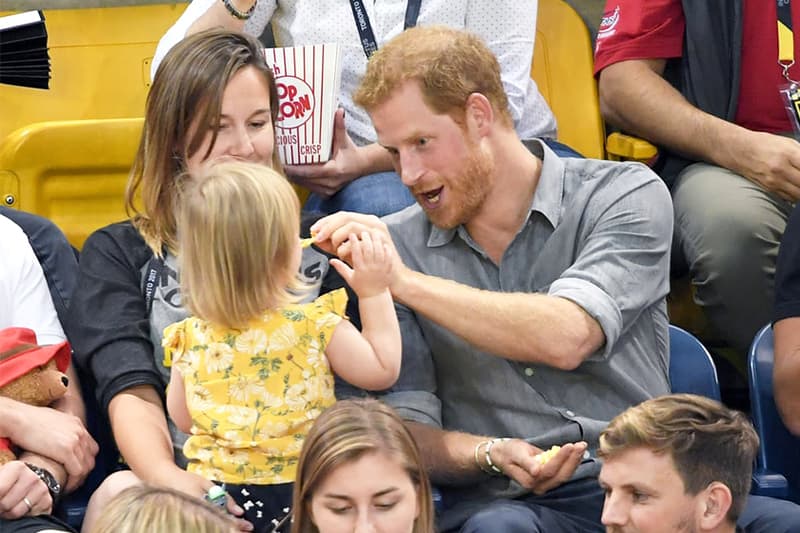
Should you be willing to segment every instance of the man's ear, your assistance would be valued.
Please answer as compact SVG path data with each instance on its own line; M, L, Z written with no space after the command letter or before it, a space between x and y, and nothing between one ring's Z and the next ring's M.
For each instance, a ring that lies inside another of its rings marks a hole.
M712 530L727 521L727 514L732 504L732 495L730 489L724 483L714 481L700 494L701 500L701 510L700 525L703 530Z
M472 124L480 136L484 136L488 134L495 119L494 111L490 102L483 94L475 92L470 94L467 99L465 109L465 115L468 124Z

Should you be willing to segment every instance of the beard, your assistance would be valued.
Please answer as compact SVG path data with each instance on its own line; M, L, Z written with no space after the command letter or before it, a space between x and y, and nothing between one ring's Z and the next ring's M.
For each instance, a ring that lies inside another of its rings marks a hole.
M447 189L445 200L449 204L437 209L425 209L425 205L420 203L432 224L441 229L448 230L467 223L480 211L494 184L494 179L495 166L492 154L484 151L478 143L473 142L469 144L469 156L464 163L463 168L457 177L446 182Z

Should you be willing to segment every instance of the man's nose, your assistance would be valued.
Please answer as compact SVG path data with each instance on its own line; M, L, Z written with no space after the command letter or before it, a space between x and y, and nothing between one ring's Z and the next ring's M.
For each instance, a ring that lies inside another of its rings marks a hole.
M416 184L422 174L422 166L420 163L419 158L407 152L401 152L400 157L400 167L398 171L401 177L402 183L408 187L411 187Z

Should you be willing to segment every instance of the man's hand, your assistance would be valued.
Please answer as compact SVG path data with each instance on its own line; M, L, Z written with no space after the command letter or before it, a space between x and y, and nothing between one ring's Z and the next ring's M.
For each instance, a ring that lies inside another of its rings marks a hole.
M539 495L568 481L576 470L582 459L588 445L584 442L570 443L561 446L557 453L543 464L538 457L542 450L521 439L511 439L506 441L498 441L491 447L491 455L492 461L504 474L518 482L522 486Z
M149 480L148 481L155 484L172 488L194 497L203 499L209 490L214 483L196 474L188 472L173 464L165 464L163 468L159 468L160 475L157 479ZM253 525L249 522L240 517L244 514L244 510L236 504L232 497L229 494L227 498L226 510L234 517L237 528L241 531L246 532L253 531Z
M78 417L47 407L37 407L18 403L14 411L15 422L8 436L13 443L23 449L51 459L64 467L68 476L65 490L70 491L77 487L94 467L98 446Z
M46 485L40 478L21 461L12 461L0 466L0 518L11 520L20 518L24 516L32 516L51 513L53 504L50 494Z
M800 143L793 139L779 135L761 132L754 132L750 131L741 146L741 150L737 150L732 155L734 162L731 169L761 186L766 190L776 193L786 200L794 202L800 199Z
M367 232L375 246L380 241L385 244L384 253L392 262L389 289L393 292L399 285L405 275L409 272L396 250L388 229L385 223L376 216L342 211L325 217L319 220L310 228L316 244L319 248L337 256L343 261L353 265L351 235L361 235Z
M331 157L326 163L303 165L285 165L285 171L292 181L324 197L332 196L348 183L364 175L371 173L369 158L362 147L355 145L345 129L344 110L340 108L336 112L334 118L334 126L331 153Z
M392 244L392 240L386 225L377 216L351 212L341 211L322 218L315 222L310 229L316 245L327 252L335 255L350 263L350 244L348 240L352 234L359 235L366 231L371 232L374 237L378 235L383 242Z

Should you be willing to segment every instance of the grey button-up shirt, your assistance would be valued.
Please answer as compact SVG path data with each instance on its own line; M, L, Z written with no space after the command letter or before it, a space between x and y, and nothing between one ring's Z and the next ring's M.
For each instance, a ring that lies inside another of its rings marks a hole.
M403 365L399 382L384 399L406 419L473 434L532 439L541 447L582 440L596 449L599 433L617 413L650 397L668 393L668 323L665 298L669 289L669 259L673 219L670 195L660 178L642 164L559 157L539 141L531 141L528 148L543 160L542 172L527 219L496 265L462 227L447 231L434 227L417 204L385 218L401 257L409 268L474 287L499 292L542 293L575 301L600 324L606 339L604 346L573 371L504 359L503 355L484 352L405 306L397 305L403 343ZM486 497L509 495L509 481L496 479L474 492L489 492ZM452 311L469 314L469 308Z

